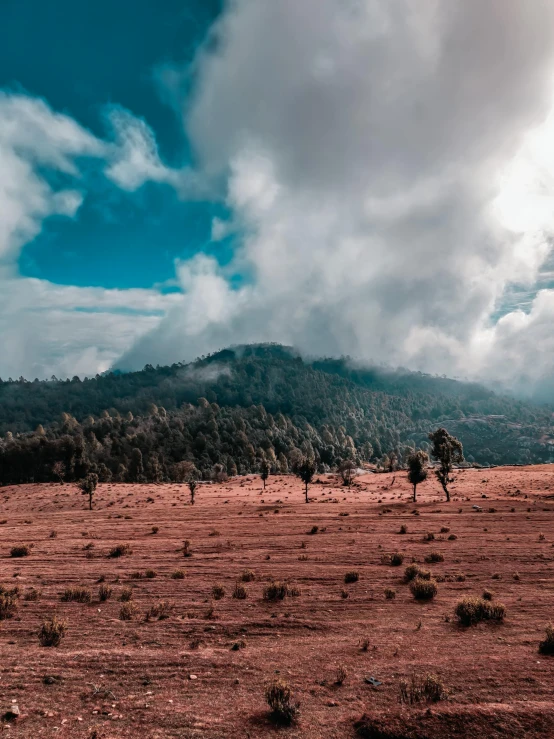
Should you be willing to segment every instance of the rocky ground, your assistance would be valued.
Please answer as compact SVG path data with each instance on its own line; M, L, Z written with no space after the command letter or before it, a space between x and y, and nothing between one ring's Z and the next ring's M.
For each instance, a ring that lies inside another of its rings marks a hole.
M327 475L310 487L310 505L305 503L301 483L292 477L270 477L264 491L259 477L238 478L223 484L199 486L195 506L191 506L185 485L99 485L93 512L73 485L30 485L0 489L0 585L21 590L15 616L0 622L0 712L20 714L2 721L0 728L11 737L141 737L354 737L356 720L369 713L365 736L381 739L448 737L541 737L554 735L554 657L539 655L538 646L551 619L554 590L554 470L552 466L456 471L451 503L446 503L435 479L420 485L415 506L404 473L362 476L349 490ZM461 628L454 617L455 604L464 596L481 594L487 588L506 606L506 621ZM265 684L278 676L288 682L301 706L298 723L290 728L277 727L269 720L264 697ZM400 703L400 681L431 672L439 677L448 695L438 703ZM418 603L403 580L404 570L413 560L431 569L439 584L435 600ZM67 622L66 636L58 647L40 647L37 633L44 618L56 615ZM276 602L264 601L262 591L272 579L285 581L299 593ZM91 603L61 601L66 588L90 589ZM243 583L247 598L232 598L233 588L246 569L254 572L254 579ZM131 621L120 621L121 594L131 588ZM167 603L167 619L144 615L161 602ZM16 545L31 545L29 557L13 558L9 552ZM113 592L105 603L97 598L101 579ZM130 551L117 559L107 555L118 544L130 546ZM392 566L387 556L397 551L405 556L402 566ZM423 564L431 551L444 555L442 563ZM221 584L225 596L215 601L211 588ZM359 581L345 584L347 572L358 572ZM183 541L189 540L190 556L184 557Z

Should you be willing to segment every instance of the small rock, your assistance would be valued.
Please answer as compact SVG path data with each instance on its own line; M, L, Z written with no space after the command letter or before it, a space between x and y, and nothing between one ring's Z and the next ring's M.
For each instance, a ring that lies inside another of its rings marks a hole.
M4 715L6 720L12 720L17 719L20 715L20 710L17 704L12 704L5 713Z
M194 680L198 679L196 675L192 674L190 674L189 677L190 680Z

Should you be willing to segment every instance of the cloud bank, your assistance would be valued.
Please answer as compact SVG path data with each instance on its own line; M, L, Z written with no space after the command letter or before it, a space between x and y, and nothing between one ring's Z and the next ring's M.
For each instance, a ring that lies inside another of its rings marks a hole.
M553 397L554 340L551 336L554 302L551 250L554 222L554 4L548 0L471 0L455 3L424 0L230 0L195 62L192 97L174 102L195 157L196 167L173 171L161 161L155 136L146 122L115 106L106 112L109 130L102 141L41 101L21 96L0 95L0 276L4 283L1 332L12 345L0 374L91 374L112 364L128 369L186 359L236 343L266 341L287 342L310 354L350 354L359 359L475 379L543 397ZM220 191L231 218L213 220L212 239L215 244L231 235L238 245L230 264L202 254L176 264L176 281L182 293L166 296L157 291L117 291L64 287L16 278L13 265L20 248L39 231L44 218L57 213L74 218L87 190L78 176L81 157L99 158L109 179L123 190L134 191L147 181L173 186L182 198L212 197ZM45 168L64 174L66 185L55 187L42 173ZM165 94L179 94L175 84Z
M520 390L546 386L553 367L554 292L533 290L550 253L553 226L554 122L549 117L554 101L554 5L548 1L492 0L452 3L400 0L234 0L213 30L213 41L197 60L195 94L183 107L184 124L205 174L226 181L227 201L243 243L231 265L222 270L214 259L199 256L177 267L184 297L153 332L142 337L120 362L133 368L152 360L166 362L241 342L269 340L287 342L313 354L350 354L369 361L383 361L422 370L483 379ZM516 307L499 319L508 290L516 293ZM234 272L251 275L251 281L235 290L229 279ZM532 290L526 312L517 307L517 293ZM215 235L226 231L218 222Z

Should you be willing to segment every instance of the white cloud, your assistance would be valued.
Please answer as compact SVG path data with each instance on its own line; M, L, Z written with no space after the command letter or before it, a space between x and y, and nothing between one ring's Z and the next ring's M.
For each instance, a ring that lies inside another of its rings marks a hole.
M92 374L106 369L143 334L157 326L165 312L181 300L180 294L164 295L155 290L119 290L57 285L41 280L21 278L15 265L22 246L38 234L45 219L53 215L75 217L85 195L86 184L81 177L77 160L81 157L93 157L106 164L109 172L122 187L134 189L147 179L182 184L157 160L155 146L146 126L128 114L119 113L117 141L113 142L98 139L68 116L53 112L44 101L24 95L0 92L0 333L3 349L0 359L0 375L38 377ZM73 184L69 187L57 186L46 177L46 170L63 173Z
M186 280L187 299L167 316L155 333L140 340L124 361L139 364L149 356L169 361L237 342L261 340L286 341L315 354L346 352L368 360L385 361L426 370L490 379L499 374L507 385L521 387L526 376L537 385L554 364L549 337L540 338L551 303L541 292L527 317L516 312L495 323L500 304L514 287L531 291L550 252L554 209L554 150L551 145L554 68L554 5L547 0L526 4L516 0L449 3L403 0L234 0L215 29L216 41L198 57L195 97L187 107L185 123L204 171L215 177L226 176L233 223L245 234L242 248L224 275L212 263L192 264ZM234 267L253 276L250 285L233 291L226 280ZM509 334L517 347L522 333L534 337L523 357L510 348Z

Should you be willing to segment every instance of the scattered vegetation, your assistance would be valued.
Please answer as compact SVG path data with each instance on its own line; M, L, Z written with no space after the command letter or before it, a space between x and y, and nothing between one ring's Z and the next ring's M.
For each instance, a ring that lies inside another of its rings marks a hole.
M505 617L506 609L504 605L500 603L494 603L489 600L476 597L467 597L458 602L455 609L455 615L461 625L466 626L474 625L482 621L491 621L502 622Z
M65 590L61 597L61 601L66 602L91 603L92 599L92 595L91 591L87 588L83 587L70 587L65 589Z
M427 674L425 675L413 675L409 681L404 679L400 683L400 699L401 703L412 704L423 702L437 702L447 698L447 693L440 678L433 674Z
M39 643L45 647L58 647L66 633L67 627L67 622L63 620L58 619L57 616L53 616L44 620L38 633Z
M410 589L412 594L416 600L431 600L437 595L437 582L433 579L424 579L418 575L418 576L410 582Z
M277 723L289 725L295 721L298 715L299 709L299 703L294 703L292 695L292 691L288 683L281 679L278 679L271 682L266 688L265 697L271 711L271 718Z

